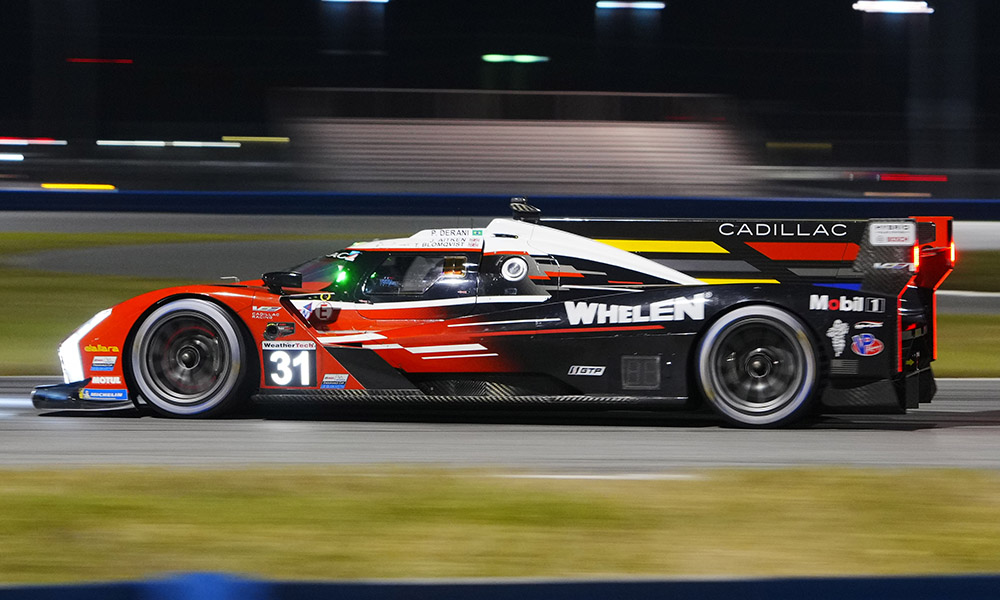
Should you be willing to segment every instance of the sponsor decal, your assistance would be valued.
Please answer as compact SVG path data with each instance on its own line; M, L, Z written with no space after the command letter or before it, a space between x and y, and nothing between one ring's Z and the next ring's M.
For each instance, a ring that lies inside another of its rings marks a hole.
M337 314L334 305L327 300L321 300L317 301L311 301L299 307L299 311L305 320L309 320L311 316L315 315L318 320L324 322L333 320Z
M81 398L85 400L128 400L128 391L123 389L109 390L97 390L85 388L81 392Z
M295 334L295 324L291 322L272 322L267 324L264 330L264 337L268 340L272 340L283 337Z
M325 374L321 385L321 389L344 389L349 379L349 375L345 373L343 374Z
M95 376L91 378L91 383L97 385L121 385L121 378L118 376Z
M118 357L116 356L94 356L92 360L91 371L112 371L116 364Z
M281 310L281 306L253 306L252 311L251 318L254 319L269 320L274 318L274 314Z
M121 353L119 347L115 346L105 346L101 344L97 344L95 345L88 345L84 347L84 351L89 352L117 353Z
M309 341L264 341L262 344L262 350L314 350L316 346L315 342Z
M792 222L786 223L726 223L719 224L718 231L722 236L755 237L842 237L847 235L848 231L847 225L842 223L796 223Z
M889 262L881 262L872 264L875 270L907 270L914 271L915 267L914 263L902 262L891 263Z
M602 376L605 371L605 366L590 366L574 365L569 368L568 375L575 376Z
M679 297L646 304L630 305L616 305L612 304L568 301L564 302L567 318L570 325L580 325L637 323L691 320L704 320L706 299L711 298L711 292L697 293L691 297Z
M826 332L826 336L830 338L835 357L840 357L844 351L846 346L846 337L850 326L839 319L838 318Z
M883 322L865 321L861 321L854 324L854 329L863 329L880 328L883 326Z
M844 312L875 312L880 313L885 312L885 299L857 296L853 297L841 296L838 298L832 298L828 295L811 294L809 302L809 310L824 310Z
M282 387L314 387L316 383L316 343L311 341L263 341L262 346L262 358L265 374L265 381L267 385Z
M331 254L326 256L329 258L333 258L350 262L352 262L360 255L360 251L356 250L351 251L344 251Z
M917 243L916 228L916 223L912 222L904 222L890 223L878 222L869 224L869 239L871 244L875 246L911 246Z
M851 348L854 353L860 356L874 356L882 352L884 348L883 342L878 339L873 335L868 333L865 333L852 336L852 343Z

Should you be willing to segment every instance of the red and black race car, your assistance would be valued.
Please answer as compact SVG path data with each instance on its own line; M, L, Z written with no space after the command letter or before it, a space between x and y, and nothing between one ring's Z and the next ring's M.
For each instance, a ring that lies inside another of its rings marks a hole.
M425 229L407 238L357 243L289 270L234 284L194 285L150 292L98 313L59 346L65 383L33 390L35 407L112 409L139 406L170 417L220 415L253 396L276 401L310 398L350 403L531 402L658 408L708 405L730 424L777 427L813 412L900 412L932 398L935 387L930 365L936 354L935 292L955 262L950 217L866 220L686 220L540 219L535 207L514 201L514 219L496 219L484 228Z

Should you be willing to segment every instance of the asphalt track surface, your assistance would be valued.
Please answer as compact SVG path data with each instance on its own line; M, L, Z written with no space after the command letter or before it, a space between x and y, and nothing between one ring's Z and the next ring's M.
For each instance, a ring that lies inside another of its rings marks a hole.
M76 411L39 411L32 408L23 391L36 381L4 377L5 393L0 398L0 466L87 465L106 464L218 467L269 465L392 465L485 468L563 476L658 477L699 468L766 468L792 466L935 467L1000 469L1000 379L941 379L941 391L932 403L905 415L837 416L818 418L795 428L779 430L744 430L724 427L710 415L667 412L627 412L432 408L347 410L333 405L254 406L236 417L218 420L178 420L149 417L132 410L103 413Z

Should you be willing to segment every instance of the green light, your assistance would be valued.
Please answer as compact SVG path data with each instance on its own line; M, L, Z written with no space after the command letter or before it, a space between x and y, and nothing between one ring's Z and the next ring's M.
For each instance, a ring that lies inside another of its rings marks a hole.
M349 274L346 270L342 270L336 275L335 282L336 284L340 284L344 282L348 279Z
M514 55L496 54L486 54L481 57L483 61L493 63L512 62L524 64L547 62L551 59L546 56L523 54Z

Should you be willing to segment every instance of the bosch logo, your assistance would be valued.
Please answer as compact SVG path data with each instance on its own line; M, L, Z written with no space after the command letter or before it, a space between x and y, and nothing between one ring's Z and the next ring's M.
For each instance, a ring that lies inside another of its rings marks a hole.
M880 354L884 348L884 343L878 339L874 335L867 333L852 336L852 343L851 348L854 353L860 356L874 356Z

